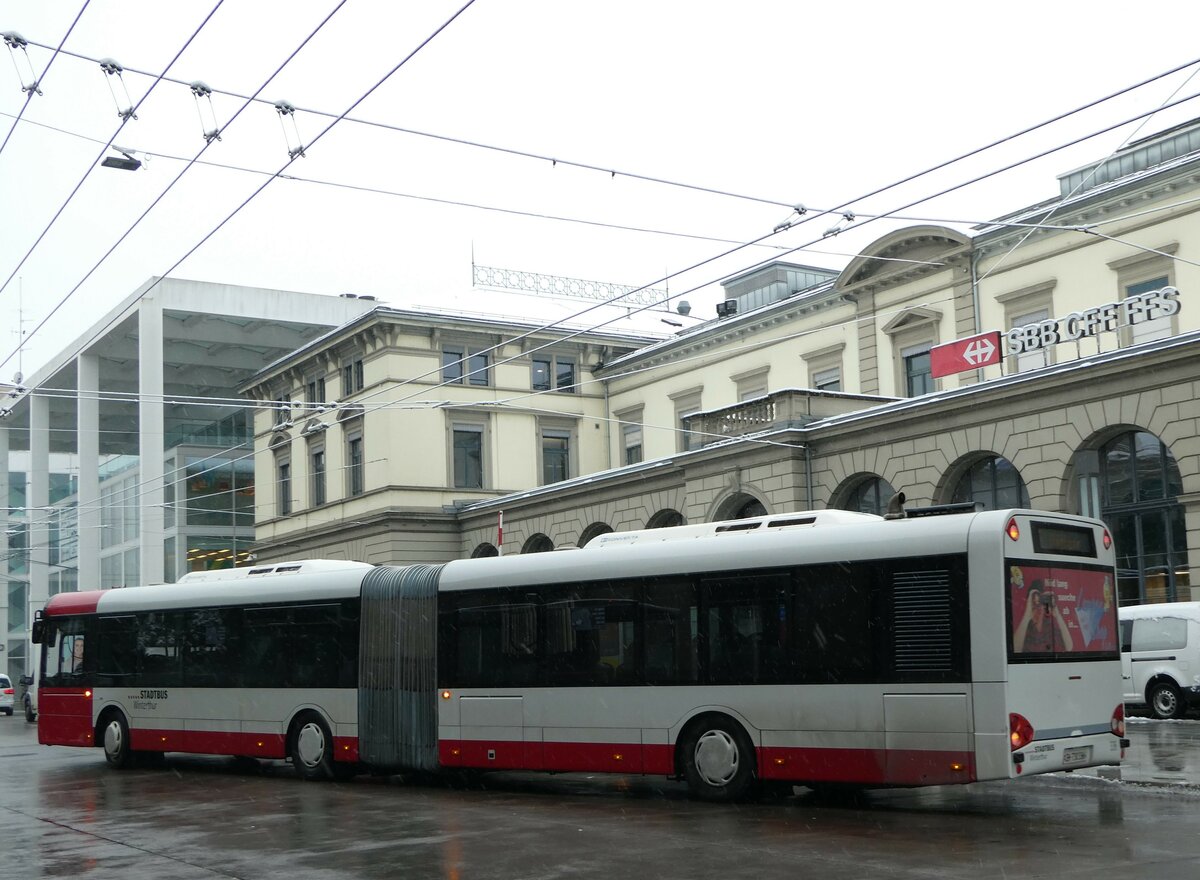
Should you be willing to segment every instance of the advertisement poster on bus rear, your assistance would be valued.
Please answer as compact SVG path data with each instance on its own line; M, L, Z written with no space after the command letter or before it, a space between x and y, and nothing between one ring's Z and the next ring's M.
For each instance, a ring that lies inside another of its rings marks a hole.
M1115 595L1111 571L1032 564L1011 563L1008 570L1011 610L1012 654L1071 653L1116 653L1118 644L1115 607Z

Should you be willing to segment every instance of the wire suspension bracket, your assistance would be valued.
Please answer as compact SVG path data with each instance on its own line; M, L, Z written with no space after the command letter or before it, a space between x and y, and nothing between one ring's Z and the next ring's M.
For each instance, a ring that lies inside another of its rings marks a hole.
M296 107L285 99L274 102L274 107L279 117L288 150L289 158L305 157L304 147L295 118ZM285 118L290 119L292 123L292 131L290 135L285 122ZM295 138L295 147L292 146L292 133Z
M202 134L206 142L210 144L215 140L221 140L220 134L221 130L216 119L215 109L212 100L212 88L202 81L196 79L189 87L194 98L200 121ZM207 115L204 111L207 107Z
M100 68L106 75L106 80L115 103L118 115L126 121L138 118L134 112L133 103L123 79L123 65L111 58L104 58L99 63ZM120 85L120 90L123 94L124 104L113 84L114 76Z
M28 95L44 95L39 86L38 78L28 55L28 41L16 31L9 31L2 34L3 40L8 47L21 85L21 90ZM30 82L26 85L25 76L17 59L18 52L24 57L25 65L28 69Z

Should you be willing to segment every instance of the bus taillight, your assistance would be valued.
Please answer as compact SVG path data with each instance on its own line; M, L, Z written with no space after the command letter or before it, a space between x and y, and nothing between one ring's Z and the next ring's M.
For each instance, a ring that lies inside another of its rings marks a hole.
M1119 737L1124 737L1125 731L1124 704L1119 702L1113 712L1110 723L1110 729L1113 734Z
M1111 549L1112 545L1112 538L1108 529L1103 529L1102 542L1105 550Z
M1005 531L1008 537L1014 542L1020 539L1020 531L1015 516L1008 521Z
M1028 720L1018 713L1010 713L1009 717L1010 725L1010 746L1012 751L1017 751L1030 743L1034 736L1034 729Z

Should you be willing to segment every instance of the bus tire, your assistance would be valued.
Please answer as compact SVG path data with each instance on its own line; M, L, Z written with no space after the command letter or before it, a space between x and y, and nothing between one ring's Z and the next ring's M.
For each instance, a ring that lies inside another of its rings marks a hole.
M1179 689L1169 682L1157 682L1151 687L1147 697L1147 703L1153 717L1160 719L1170 719L1182 717L1185 710Z
M689 727L680 740L684 776L691 794L698 799L715 802L727 802L739 800L750 792L755 780L755 751L742 727L727 716L712 715L704 717Z
M28 698L24 702L24 712L25 720L29 723L35 723L38 714L33 710L32 703Z
M99 725L100 737L106 760L109 766L115 769L125 769L133 765L134 755L130 745L130 731L125 718L119 711L113 711L102 718Z
M328 726L322 717L315 711L306 711L298 716L293 723L289 740L288 752L300 778L307 780L332 779L342 781L356 775L356 765L334 762L334 742Z

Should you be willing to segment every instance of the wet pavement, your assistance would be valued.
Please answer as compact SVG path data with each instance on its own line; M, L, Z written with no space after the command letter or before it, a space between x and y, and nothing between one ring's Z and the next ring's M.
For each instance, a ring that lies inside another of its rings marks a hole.
M1129 762L1121 769L1056 774L1011 782L872 792L857 797L823 798L807 792L733 806L692 802L681 784L656 779L615 776L495 774L472 786L364 777L347 784L303 783L284 764L172 755L160 766L112 772L97 750L39 747L34 728L19 719L0 718L0 877L147 880L382 880L396 878L577 880L629 878L753 878L759 880L946 880L1020 877L1024 880L1085 880L1114 875L1126 880L1200 877L1200 722L1131 721Z
M1200 787L1200 721L1190 720L1161 721L1135 717L1127 719L1127 734L1131 744L1120 767L1103 767L1077 771L1071 775L1090 776L1137 785L1159 785L1171 787Z

